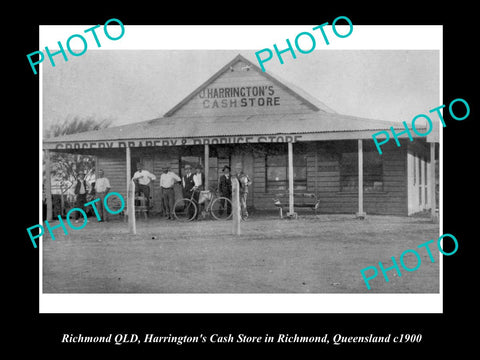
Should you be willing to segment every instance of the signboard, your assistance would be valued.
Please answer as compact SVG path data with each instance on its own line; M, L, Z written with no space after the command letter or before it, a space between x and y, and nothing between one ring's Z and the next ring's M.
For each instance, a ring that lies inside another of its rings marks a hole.
M73 141L57 142L50 139L44 141L43 149L61 150L104 149L135 147L167 147L172 146L207 145L232 144L259 143L280 143L316 141L345 140L372 139L370 129L363 131L336 132L314 133L305 133L301 135L294 134L286 135L284 134L278 135L232 136L212 137L180 138L161 139L155 138L148 139L128 140L124 139L120 140L109 140L89 141L85 140ZM412 134L415 139L419 136Z
M63 149L67 150L76 149L106 149L115 148L138 147L155 147L176 146L199 145L237 144L252 143L279 143L298 142L302 137L302 135L266 135L262 136L232 136L216 137L194 138L168 139L152 139L134 140L94 141L76 141L53 143L46 142L44 147L48 149Z
M201 90L197 96L201 102L204 109L248 107L270 107L280 105L280 97L276 95L276 91L273 85L260 85L258 86L248 86L228 87L208 88Z

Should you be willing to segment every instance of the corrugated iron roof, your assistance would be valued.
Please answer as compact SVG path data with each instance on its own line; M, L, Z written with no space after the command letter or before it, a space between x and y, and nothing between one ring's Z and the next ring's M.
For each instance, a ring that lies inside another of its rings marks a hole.
M272 78L276 79L280 83L293 92L317 107L320 111L321 110L332 113L336 113L336 111L329 107L324 103L313 96L312 95L296 85L284 79L278 75L270 72Z
M164 117L136 123L58 137L45 139L43 143L94 141L149 139L187 138L210 137L267 135L290 134L313 134L338 133L345 132L351 134L357 132L388 130L391 126L395 129L403 129L403 124L380 120L369 119L339 114L294 85L263 72L256 66L242 56L238 55L203 84L172 109L166 113ZM304 114L275 114L200 116L178 116L173 113L202 89L223 73L229 66L238 61L245 61L264 76L279 84L292 94L308 104L313 112ZM417 124L417 130L422 131L423 127Z
M188 117L164 117L147 121L58 137L45 139L45 143L72 141L89 141L135 139L156 138L181 138L227 136L269 135L282 134L291 134L337 132L345 132L385 130L392 126L396 129L403 129L403 125L382 120L375 120L362 118L334 113L317 112L309 114L267 114L243 116Z

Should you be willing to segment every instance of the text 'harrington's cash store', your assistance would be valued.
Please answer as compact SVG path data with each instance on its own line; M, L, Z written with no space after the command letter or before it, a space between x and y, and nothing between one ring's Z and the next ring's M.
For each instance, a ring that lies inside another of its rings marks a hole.
M275 210L273 199L282 193L281 201L296 210L310 200L305 194L315 194L320 201L319 213L385 214L407 215L430 208L435 199L435 155L435 137L417 137L413 131L414 142L402 135L400 148L392 141L382 146L382 156L377 150L371 137L374 132L391 129L392 122L341 115L296 87L264 72L239 54L161 118L93 131L46 139L43 144L47 160L51 151L81 153L96 156L96 169L103 169L111 184L112 190L121 193L126 199L127 183L135 171L137 162L142 162L145 168L159 177L163 166L168 165L179 175L183 175L185 164L202 164L208 188L215 187L224 165L229 165L233 170L239 163L252 180L247 205L254 210ZM157 180L151 188L153 211L162 212L160 188ZM401 122L392 126L399 133L405 130Z

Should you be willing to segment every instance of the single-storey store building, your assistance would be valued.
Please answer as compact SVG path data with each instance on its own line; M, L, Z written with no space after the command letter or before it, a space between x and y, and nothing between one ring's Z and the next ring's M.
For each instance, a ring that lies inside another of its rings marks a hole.
M393 128L399 132L404 131L403 124L341 115L295 86L270 75L239 54L161 118L93 131L46 139L43 143L48 166L49 152L77 152L96 156L96 169L103 169L114 190L126 198L127 184L136 169L136 163L141 161L146 169L159 177L163 166L168 164L175 173L182 176L185 164L202 164L209 187L215 187L223 167L228 164L233 169L239 163L252 180L247 206L259 210L275 209L273 201L279 193L293 214L297 205L309 200L301 195L307 193L315 194L320 201L319 213L339 213L408 215L431 207L435 202L435 138L419 137L413 132L414 142L404 135L398 148L393 139L382 147L382 156L377 150L372 139L372 133ZM159 183L154 181L151 191L153 211L161 212L161 197Z

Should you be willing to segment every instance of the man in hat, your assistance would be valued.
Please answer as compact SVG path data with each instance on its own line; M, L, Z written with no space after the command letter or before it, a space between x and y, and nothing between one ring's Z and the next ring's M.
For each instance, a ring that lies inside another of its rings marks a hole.
M195 185L194 178L193 180L194 175L191 170L192 170L190 165L186 164L184 168L185 173L182 177L182 183L183 197L186 198L190 199L192 195L193 189ZM189 216L192 216L194 211L193 207L189 207Z
M205 176L203 172L202 171L203 169L201 165L197 165L195 168L196 172L193 176L194 185L194 189L197 190L204 190L205 180Z
M150 204L150 182L156 180L155 175L144 169L142 163L137 163L137 170L132 178L135 183L137 189L139 193L141 193L145 196L147 208L149 208Z
M239 182L239 197L241 209L241 215L243 220L246 220L248 218L247 203L248 192L248 188L251 184L251 181L248 175L243 172L242 164L237 164L235 168L236 172L236 176Z
M100 201L98 203L100 217L100 221L108 221L108 213L105 208L104 204L104 200L111 188L108 178L104 177L104 173L103 169L99 169L98 172L95 183L95 192Z
M190 198L193 188L195 185L193 178L193 174L191 170L191 166L187 163L184 167L184 174L182 177L182 184L183 196L186 198Z
M180 177L170 170L170 168L168 165L163 167L163 172L160 177L160 186L162 190L164 203L166 212L166 218L174 221L174 217L173 213L175 200L174 187L175 182L181 182L182 180Z
M87 201L87 194L88 192L87 183L85 179L85 175L83 171L79 171L78 178L75 185L74 192L76 196L76 207L81 209ZM78 223L78 220L80 216L80 212L76 211L75 214L75 222Z
M222 170L223 174L220 176L219 183L219 192L221 197L227 198L231 200L232 196L232 186L231 177L230 173L231 169L228 165L225 165ZM228 216L231 212L231 203L224 200L222 200L221 205L220 214L222 215L226 206Z
M201 191L205 189L205 175L202 171L202 167L199 163L195 168L196 172L193 176L194 188L193 186L194 195L194 199L198 206L198 212L196 218L198 219L199 216L202 212L203 208L203 204L199 204L199 199L200 191Z

